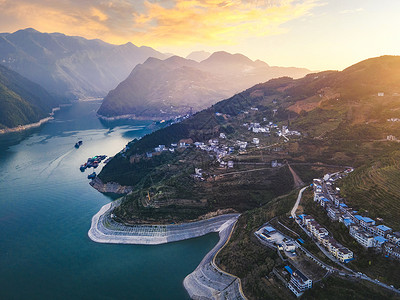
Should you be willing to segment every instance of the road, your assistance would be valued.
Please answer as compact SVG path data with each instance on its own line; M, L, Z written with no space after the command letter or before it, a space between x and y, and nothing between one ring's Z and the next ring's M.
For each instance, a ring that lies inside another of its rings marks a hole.
M291 216L294 218L292 219L296 219L296 214L295 214L298 208L303 193L307 187L303 187L299 192L297 199L291 211Z

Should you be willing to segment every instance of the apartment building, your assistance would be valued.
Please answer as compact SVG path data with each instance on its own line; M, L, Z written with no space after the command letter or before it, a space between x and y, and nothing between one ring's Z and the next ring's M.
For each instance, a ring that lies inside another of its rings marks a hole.
M374 236L358 226L350 226L350 235L356 239L358 243L359 243L365 247L367 248L375 246L374 245Z
M292 274L291 273L291 278L288 284L289 289L297 296L295 297L300 297L306 290L311 288L312 286L312 280L310 279L298 270L294 270Z

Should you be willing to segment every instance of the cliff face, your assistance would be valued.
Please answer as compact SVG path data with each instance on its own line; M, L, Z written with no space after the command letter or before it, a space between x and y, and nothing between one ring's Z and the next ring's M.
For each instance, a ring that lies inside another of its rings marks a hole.
M105 193L110 193L119 194L123 195L132 192L133 188L134 187L128 186L123 186L117 183L113 182L103 183L100 178L96 178L89 183L89 184L93 187L100 192Z

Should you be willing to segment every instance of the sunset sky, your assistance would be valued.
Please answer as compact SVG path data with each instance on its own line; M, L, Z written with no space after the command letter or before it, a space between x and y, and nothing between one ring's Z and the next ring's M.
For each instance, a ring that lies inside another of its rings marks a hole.
M400 27L400 1L390 0L261 0L139 0L65 0L61 1L47 0L0 0L0 32L13 32L20 29L31 27L43 32L60 32L70 35L77 35L92 39L98 38L110 43L119 44L131 42L139 46L143 45L150 46L162 52L169 52L184 56L195 50L203 50L211 52L223 50L233 53L242 53L253 59L260 59L272 65L306 67L314 70L341 69L366 58L387 54L400 55L400 36L397 31Z

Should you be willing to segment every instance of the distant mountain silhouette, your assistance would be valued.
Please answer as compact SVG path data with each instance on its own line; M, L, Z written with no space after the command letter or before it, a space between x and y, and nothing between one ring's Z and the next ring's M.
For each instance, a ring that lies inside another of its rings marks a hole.
M138 47L130 43L122 45L114 45L106 43L98 39L90 40L75 36L69 36L59 33L42 33L31 28L9 33L0 33L0 63L44 87L51 93L71 99L88 96L97 97L104 97L110 89L115 88L117 84L127 77L134 66L150 57L166 58L167 56L149 47Z
M185 58L187 59L196 60L194 61L200 62L210 57L211 53L204 51L195 51L191 53Z
M241 54L230 54L226 52L216 52L200 63L193 60L173 56L165 60L150 58L144 63L136 66L126 80L120 83L117 88L109 92L98 112L101 115L109 117L130 114L142 118L167 118L186 113L190 110L197 111L205 108L221 100L258 83L263 82L275 77L286 76L297 78L302 77L311 71L306 69L294 68L271 67L264 62L252 60Z

